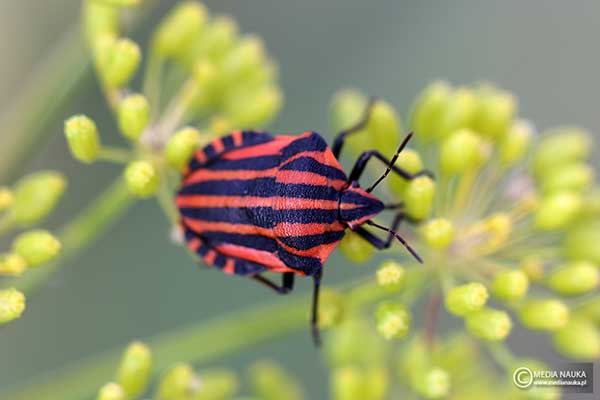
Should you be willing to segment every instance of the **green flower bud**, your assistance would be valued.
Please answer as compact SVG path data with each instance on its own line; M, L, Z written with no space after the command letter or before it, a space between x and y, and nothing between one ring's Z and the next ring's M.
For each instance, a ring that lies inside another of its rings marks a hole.
M442 142L440 150L440 169L443 173L450 174L461 174L478 167L481 162L482 143L480 138L474 133L467 129L462 129L453 132Z
M470 127L474 119L478 105L478 101L473 91L465 88L457 88L451 96L450 100L441 116L438 125L439 133L442 138L448 136L461 129Z
M354 366L346 366L344 367L334 369L332 376L331 389L331 400L364 400L365 398L363 377L359 369Z
M86 1L84 4L84 27L87 41L89 46L93 48L100 37L105 36L114 36L118 35L119 29L119 10L107 4L96 1Z
M571 163L585 159L589 154L592 148L592 137L588 132L579 128L571 127L560 127L547 132L534 150L533 166L534 172L537 177L542 177L548 172L559 166Z
M5 254L0 254L0 275L19 276L25 271L27 267L27 263L25 259L20 255L16 253L9 253Z
M237 35L239 30L235 20L227 16L218 16L207 25L203 34L202 40L198 40L194 42L194 48L191 54L193 58L192 61L196 61L199 56L215 61L221 61L232 49L238 40Z
M187 52L202 32L208 19L208 13L205 7L201 3L193 1L186 1L177 5L162 21L155 34L153 43L155 51L162 56L183 56Z
M4 211L11 207L11 204L12 206L14 200L14 196L11 190L5 187L0 187L0 212Z
M60 241L47 231L43 230L35 230L33 231L25 232L17 237L13 244L13 251L24 259L29 267L34 267L48 262L55 258L59 254L61 247Z
M551 194L543 198L540 202L535 212L535 225L538 229L545 230L557 230L565 227L575 219L579 213L582 207L582 200L581 196L573 192L566 191Z
M418 152L412 149L406 148L400 153L395 165L411 174L415 174L423 170L423 162ZM388 184L394 193L400 196L404 193L407 185L407 180L394 174L388 175Z
M200 132L194 128L189 127L181 130L174 134L165 147L165 157L170 166L179 170L183 169L188 163L192 157L197 147L200 140Z
M353 89L345 89L337 93L333 98L331 105L331 111L332 119L331 123L335 131L340 131L348 129L352 127L359 122L365 113L368 101L366 97L358 91ZM362 150L369 147L369 139L365 130L361 131L349 136L347 140L347 146L352 150Z
M407 185L404 195L405 210L407 214L414 219L419 220L426 219L432 210L435 191L435 183L429 176L420 176L410 181Z
M486 137L496 140L504 136L507 132L516 112L517 104L516 98L510 93L488 86L484 86L478 90L477 107L473 123L473 128L479 133Z
M197 385L197 382L195 374L191 366L187 364L179 364L167 371L167 372L161 380L158 387L156 396L158 400L170 400L185 399L192 396L194 390Z
M231 100L227 107L226 111L229 118L233 121L234 125L243 128L254 128L263 126L269 122L277 113L280 109L283 103L283 95L277 86L267 86L252 93L248 96L240 95Z
M588 260L599 266L600 264L600 246L597 245L600 243L600 220L592 220L590 221L585 221L578 224L568 232L564 241L564 249L566 253L570 258Z
M126 85L132 78L138 69L141 59L141 52L139 46L134 42L129 39L123 38L119 38L103 48L98 56L98 69L102 77L105 84L110 88L120 88Z
M561 191L581 191L587 188L593 183L594 177L594 169L589 165L582 163L575 163L558 166L545 174L541 183L542 189L544 193L551 193Z
M129 164L126 169L124 174L126 183L131 193L141 197L148 197L153 195L158 189L160 181L158 172L154 166L150 162L144 161L136 161Z
M422 93L419 98L413 106L410 121L411 128L419 139L427 141L439 138L441 134L439 127L439 123L447 108L452 96L452 89L448 83L442 81L438 81L428 86Z
M553 343L555 348L562 354L567 357L578 359L593 360L600 357L600 332L596 326L590 321L580 318L572 318L564 327L556 331L553 335Z
M492 284L491 291L493 296L503 301L517 301L522 299L526 295L529 285L529 279L526 273L520 270L506 270L500 272L495 275Z
M459 316L464 316L474 311L482 309L486 303L489 295L485 286L477 282L470 283L454 287L447 294L445 300L445 304L448 311L453 314Z
M356 263L363 263L370 259L374 252L374 248L363 238L354 232L349 230L348 230L345 235L340 244L340 248L342 252L347 259Z
M509 334L512 328L512 322L509 316L506 312L489 308L483 308L483 309L469 313L465 318L465 324L468 331L473 335L479 338L489 341L500 341L505 339Z
M451 379L448 372L438 367L434 367L418 374L413 374L412 387L417 393L427 399L437 399L445 397L449 394L451 387Z
M325 329L333 327L339 324L342 320L344 312L343 299L342 294L332 289L326 289L321 291L321 296L319 304L318 325L320 328Z
M19 318L24 311L26 306L25 303L25 298L24 294L13 288L0 290L0 324L6 323L18 318Z
M152 361L152 357L150 349L144 344L140 342L133 342L127 348L123 354L117 373L117 381L122 387L129 398L135 398L141 395L145 392L150 377Z
M64 130L66 138L68 142L69 148L74 158L85 163L92 163L97 159L101 146L96 125L93 120L84 115L79 115L69 118L65 123Z
M392 291L396 291L400 289L405 281L405 277L406 271L400 264L393 260L389 260L382 263L379 268L376 274L377 281L378 285L384 288Z
M373 148L385 153L389 153L391 149L397 148L400 142L400 137L402 133L402 127L400 118L394 109L389 103L379 100L372 107L368 122L365 128L367 134L370 142L369 148Z
M123 389L120 385L116 383L111 382L104 385L100 390L96 399L99 400L127 400L127 395Z
M297 381L279 365L273 362L267 361L263 361L253 364L250 368L249 373L254 395L264 400L301 400L303 397L301 388Z
M521 161L529 149L534 131L534 127L530 122L522 120L517 120L512 123L507 132L502 138L499 143L498 154L501 165L506 168L512 167L520 161Z
M521 321L526 327L532 330L553 331L565 327L569 319L569 310L565 304L558 300L550 299L533 299L527 301L521 305L518 314Z
M400 339L406 336L409 331L411 323L411 317L408 310L402 304L390 302L385 302L378 305L376 313L377 329L382 336L387 340L396 339Z
M443 218L430 219L422 228L421 235L425 242L432 248L440 250L445 249L452 243L454 236L454 228L452 223L450 220Z
M194 397L194 400L204 400L227 399L231 398L237 392L238 386L238 380L235 374L226 370L216 370L212 371L208 371L202 374L199 379L200 379L201 384Z
M547 276L547 286L556 292L563 295L580 295L592 291L597 288L600 281L600 270L592 263L584 261L577 261L558 268Z
M22 225L27 225L39 222L47 216L55 207L59 200L62 196L66 187L66 181L63 175L57 172L51 171L44 171L35 173L23 178L18 182L14 191L14 201L11 210L11 216L14 221Z
M228 81L242 82L255 71L261 67L266 56L263 40L256 36L250 35L241 39L235 47L226 55L222 65L223 71Z
M150 114L149 104L146 98L142 95L138 94L128 96L120 102L118 109L118 119L119 127L124 136L134 142L138 140L149 122Z

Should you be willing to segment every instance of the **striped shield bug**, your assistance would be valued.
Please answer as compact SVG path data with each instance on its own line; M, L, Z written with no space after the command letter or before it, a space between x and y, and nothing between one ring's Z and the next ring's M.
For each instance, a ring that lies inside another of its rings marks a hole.
M267 132L247 131L236 131L228 136L218 138L205 147L196 151L184 173L182 185L176 196L176 202L180 215L181 225L188 248L201 257L206 264L218 267L225 273L247 276L284 295L293 289L295 275L310 276L314 281L311 323L313 337L316 344L320 343L317 321L319 291L324 263L340 242L348 227L378 249L388 248L395 238L421 263L420 257L396 231L404 216L401 204L387 206L371 192L392 171L408 181L422 174L432 175L427 171L412 174L394 165L399 155L411 138L411 133L404 139L392 158L388 159L375 149L362 153L347 176L338 161L346 136L364 129L375 101L371 100L361 120L354 126L338 134L331 149L320 135L314 132L306 132L298 136L273 136ZM385 172L366 190L357 183L369 160L380 160L386 167ZM396 208L398 212L390 229L371 220L385 208ZM282 273L282 283L278 285L262 275L263 271ZM371 232L365 226L369 226L388 232L384 240Z

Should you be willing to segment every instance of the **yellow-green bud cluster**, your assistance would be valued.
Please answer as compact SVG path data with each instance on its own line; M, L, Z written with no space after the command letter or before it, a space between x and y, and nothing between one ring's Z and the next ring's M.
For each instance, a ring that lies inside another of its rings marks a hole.
M340 248L345 257L356 263L363 263L371 258L374 252L373 246L356 233L352 231L347 231L340 244Z
M133 94L126 97L119 103L118 112L118 121L120 130L125 137L134 142L138 140L149 122L150 116L150 108L147 100L143 95L137 94Z
M568 308L562 301L555 299L529 299L520 305L518 312L519 317L522 323L528 328L533 330L548 331L555 331L566 326L569 320L570 313Z
M62 174L52 171L41 171L27 176L18 181L13 192L13 199L11 207L7 210L12 220L19 225L26 226L36 223L42 222L54 209L65 191L67 185L66 180Z
M123 353L116 377L117 382L126 394L128 398L135 398L144 393L148 384L151 372L152 362L152 357L150 349L144 344L140 342L132 342Z
M402 288L405 278L405 270L400 264L393 260L389 260L382 263L376 273L377 282L379 286L391 291L396 291Z
M142 198L152 196L158 189L160 181L159 173L153 164L147 161L135 161L128 165L124 173L125 181L131 193Z
M25 309L25 298L24 294L14 288L0 290L0 325L6 323L15 319L19 318Z
M259 398L265 400L300 400L304 398L302 389L297 381L285 370L277 363L270 361L260 361L249 367L249 376L252 388L253 394Z
M410 330L411 322L411 316L407 308L403 304L392 302L384 302L377 307L376 314L377 329L382 336L387 340L396 339L400 339L406 336Z
M459 316L465 316L471 312L479 310L485 306L489 295L487 290L483 284L476 282L467 284L454 287L447 294L445 300L445 304L448 311L453 314Z
M266 53L262 40L254 35L239 36L237 27L234 21L226 17L212 17L202 4L192 1L186 1L176 6L163 20L154 35L152 50L160 63L168 59L172 59L187 68L191 75L193 84L190 93L191 108L201 111L210 110L230 122L233 128L257 128L269 122L279 110L283 101L283 96L276 83L276 68Z

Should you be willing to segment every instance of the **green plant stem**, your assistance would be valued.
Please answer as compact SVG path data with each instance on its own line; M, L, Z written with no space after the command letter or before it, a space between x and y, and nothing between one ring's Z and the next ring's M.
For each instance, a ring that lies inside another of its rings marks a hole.
M27 294L31 293L50 276L66 264L83 250L95 239L107 230L113 222L123 214L135 200L130 195L122 179L118 179L93 203L61 230L60 237L62 248L61 254L58 260L48 265L29 271L20 278L5 282L4 287L15 287Z
M262 305L168 332L146 340L153 352L154 367L153 374L160 374L167 368L179 362L191 362L197 365L205 364L222 358L234 353L302 329L306 329L306 343L300 343L310 349L312 345L308 331L308 314L307 310L310 300L306 295ZM40 378L34 379L0 394L0 398L15 400L35 399L40 400L52 399L73 400L91 397L98 388L112 378L122 351L121 347L100 355L77 362L72 365ZM360 286L348 292L348 300L359 306L377 299L381 296L382 291L369 291L370 295L365 295L365 291ZM316 358L319 354L318 349L314 349Z
M124 164L132 161L133 155L129 150L125 149L111 147L103 146L99 154L99 159L113 163Z

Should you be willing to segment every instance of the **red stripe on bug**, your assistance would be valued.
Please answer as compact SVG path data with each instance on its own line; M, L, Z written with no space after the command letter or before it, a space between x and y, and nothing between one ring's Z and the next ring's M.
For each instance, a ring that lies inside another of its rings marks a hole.
M208 252L204 255L203 260L208 264L213 265L214 262L217 255L217 253L213 250L211 249L207 251Z
M345 229L341 223L337 221L331 224L321 223L309 223L305 224L301 223L286 223L286 222L277 224L274 228L275 234L279 237L298 236L298 232L302 232L302 235L317 235L335 231L341 231Z
M217 180L221 181L226 180L248 180L267 177L274 177L277 171L277 167L265 170L221 170L199 169L192 173L185 179L184 184L190 184L208 181L212 181Z
M204 164L207 160L205 153L203 150L198 150L197 152L196 150L195 157L196 159L200 164Z
M291 142L292 137L284 137L285 140L275 140L264 143L232 150L225 152L222 156L223 159L228 160L236 160L255 157L274 155L280 154L282 148Z
M198 238L194 237L187 241L188 248L193 252L197 252L200 247L202 243L201 242Z
M211 222L193 219L185 217L183 219L186 225L195 232L198 233L213 231L229 233L246 234L252 234L259 235L271 238L276 238L272 229L262 228L252 225L238 224L234 224L223 222Z
M224 151L224 145L222 139L223 138L216 138L212 143L213 148L218 155Z
M269 252L246 247L232 244L225 244L214 247L221 254L245 260L266 266L270 271L277 272L298 272L293 270L287 266L275 255Z
M226 262L222 270L223 270L224 273L229 274L234 274L235 272L235 263L233 259L231 258L227 258Z
M276 210L291 209L315 209L334 210L340 207L343 209L354 209L361 206L348 203L339 204L337 200L325 200L282 197L223 196L197 195L180 195L176 197L176 205L180 208L188 207L205 208L238 208L271 207Z
M235 147L239 147L242 144L243 140L243 136L242 131L241 131L237 130L239 131L234 131L231 136L232 136L233 143Z
M339 244L340 240L338 241L326 244L317 245L309 249L301 250L291 247L282 242L278 242L279 245L287 251L292 254L304 257L318 258L323 265L331 253Z
M347 181L331 179L325 176L318 174L309 172L289 170L282 170L277 173L276 177L276 181L280 183L289 184L308 184L316 186L327 186L331 185L333 186L344 185Z

